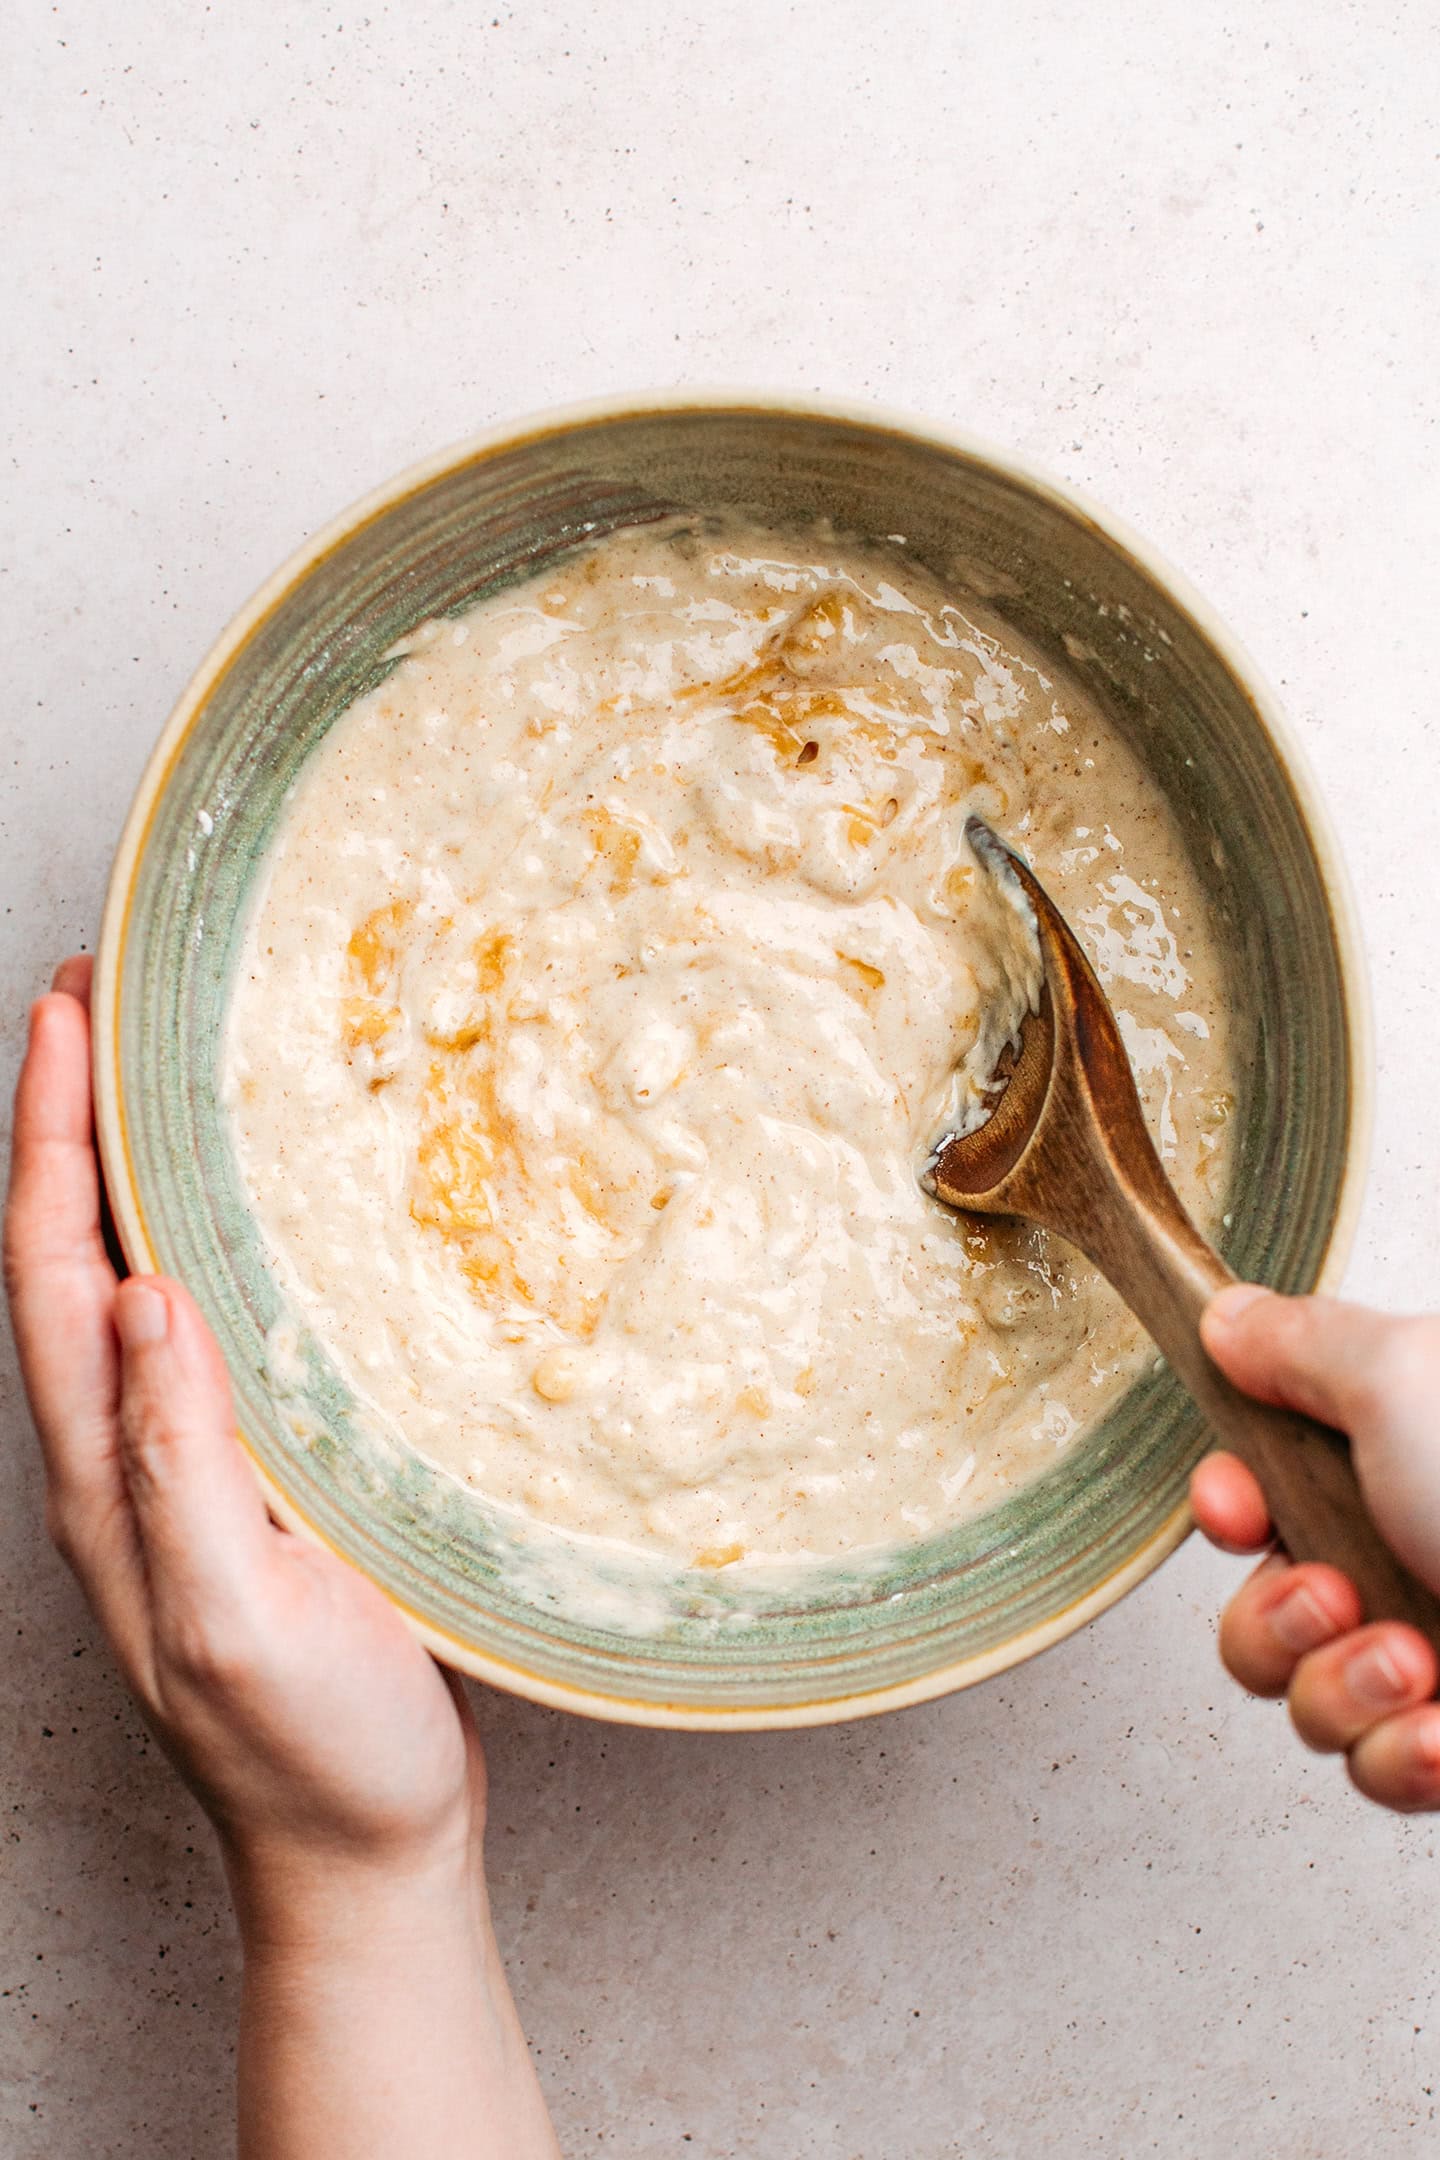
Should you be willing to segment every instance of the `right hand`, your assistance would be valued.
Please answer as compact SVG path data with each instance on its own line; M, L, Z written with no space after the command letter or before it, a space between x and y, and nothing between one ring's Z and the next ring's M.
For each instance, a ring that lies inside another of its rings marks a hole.
M1238 1387L1261 1400L1284 1405L1348 1433L1359 1483L1378 1529L1412 1573L1434 1591L1440 1585L1440 1317L1396 1318L1330 1299L1285 1297L1239 1284L1211 1301L1201 1329L1207 1352ZM1248 1580L1222 1616L1220 1644L1224 1665L1243 1686L1261 1697L1286 1696L1299 1737L1318 1751L1344 1753L1354 1785L1368 1798L1399 1811L1440 1809L1440 1709L1435 1651L1415 1629L1395 1621L1364 1624L1359 1594L1343 1572L1322 1563L1293 1564L1277 1549ZM1275 1539L1264 1496L1253 1474L1233 1456L1217 1452L1198 1465L1190 1489L1196 1520L1215 1543L1232 1552L1260 1552Z

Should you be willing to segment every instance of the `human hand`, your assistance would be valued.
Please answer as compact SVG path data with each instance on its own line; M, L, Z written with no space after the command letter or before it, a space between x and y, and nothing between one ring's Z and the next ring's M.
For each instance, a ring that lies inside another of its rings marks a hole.
M218 1348L184 1289L155 1277L118 1282L104 1248L89 1085L89 961L68 960L35 1008L16 1100L12 1173L4 1227L5 1278L21 1365L46 1462L48 1527L81 1583L148 1723L217 1826L246 1953L239 2053L239 2148L244 2160L398 2160L415 2152L487 2160L559 2160L557 2148L491 1931L482 1857L485 1775L477 1731L460 1684L431 1659L378 1589L339 1559L274 1525L235 1434L228 1381Z
M1208 1353L1235 1384L1261 1400L1285 1405L1348 1433L1359 1484L1380 1533L1420 1581L1440 1591L1440 1318L1397 1318L1323 1298L1286 1298L1244 1284L1224 1291L1208 1307L1201 1331ZM1344 1752L1354 1785L1371 1800L1400 1811L1440 1808L1440 1712L1435 1651L1414 1628L1395 1622L1364 1624L1359 1594L1343 1572L1319 1562L1296 1566L1277 1552L1264 1560L1226 1609L1221 1625L1221 1655L1230 1673L1255 1695L1286 1696L1299 1737L1320 1752ZM1217 1452L1198 1465L1190 1488L1196 1520L1217 1545L1232 1552L1260 1552L1275 1536L1259 1483L1235 1457Z
M274 1525L235 1434L228 1379L216 1344L184 1289L155 1277L118 1283L102 1243L98 1171L91 1133L87 960L68 960L33 1011L30 1044L17 1091L13 1163L4 1237L5 1274L20 1360L46 1462L48 1527L90 1600L126 1680L163 1747L217 1825L244 1927L263 1930L289 1915L301 1885L343 1878L347 1897L366 1879L444 1876L452 1885L477 1866L486 1781L477 1733L464 1695L419 1644L378 1589L336 1557Z

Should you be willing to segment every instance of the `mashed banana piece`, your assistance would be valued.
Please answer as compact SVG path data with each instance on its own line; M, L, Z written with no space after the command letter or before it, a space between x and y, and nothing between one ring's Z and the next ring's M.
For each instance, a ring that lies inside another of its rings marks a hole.
M979 1115L987 1076L1039 987L1034 938L963 839L971 808L1020 841L1082 933L1113 996L1171 1174L1203 1216L1217 1212L1228 1096L1214 957L1193 876L1145 779L1073 682L1055 680L979 607L958 606L902 556L682 519L612 538L456 620L423 624L383 686L341 716L300 778L253 908L227 1033L222 1080L242 1172L295 1320L313 1330L385 1427L489 1497L571 1530L623 1539L701 1566L837 1552L928 1534L1028 1479L1103 1411L1146 1354L1137 1331L1093 1272L1037 1233L960 1221L923 1194L915 1174L937 1132Z

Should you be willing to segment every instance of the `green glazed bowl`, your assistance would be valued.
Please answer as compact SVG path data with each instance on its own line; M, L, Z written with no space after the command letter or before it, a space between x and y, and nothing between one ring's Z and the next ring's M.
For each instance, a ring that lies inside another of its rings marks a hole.
M1226 1257L1238 1272L1293 1291L1334 1279L1358 1203L1369 1099L1363 970L1344 878L1316 795L1272 699L1198 596L1113 518L1007 456L947 431L868 409L731 392L622 399L514 424L438 457L368 497L295 555L232 624L191 683L157 745L120 844L104 922L94 1003L97 1115L106 1179L130 1266L179 1276L198 1298L232 1370L241 1432L278 1518L340 1552L382 1586L437 1655L467 1672L539 1700L595 1715L656 1725L762 1727L833 1721L915 1702L980 1679L1041 1650L1107 1607L1169 1553L1187 1531L1186 1480L1205 1439L1199 1418L1168 1370L1148 1368L1112 1414L1037 1482L978 1519L914 1546L816 1566L757 1600L710 1572L678 1572L587 1546L583 1621L562 1591L553 1533L526 1527L375 1434L316 1341L267 1375L267 1338L281 1304L247 1209L216 1091L222 1028L251 885L296 774L338 713L385 675L387 650L424 618L455 613L579 544L673 508L731 508L774 526L827 514L842 531L905 536L909 553L962 594L977 593L1084 681L1131 744L1178 818L1213 912L1240 1054Z

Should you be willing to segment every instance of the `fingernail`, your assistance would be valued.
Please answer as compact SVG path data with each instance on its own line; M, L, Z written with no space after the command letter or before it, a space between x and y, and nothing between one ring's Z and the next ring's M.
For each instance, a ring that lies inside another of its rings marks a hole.
M1206 1309L1206 1319L1227 1327L1233 1325L1245 1311L1257 1302L1274 1294L1266 1286L1250 1283L1236 1283L1219 1292Z
M168 1332L168 1307L164 1294L153 1288L133 1281L123 1286L116 1302L116 1325L125 1350L136 1350L162 1341Z
M1406 1737L1408 1748L1412 1761L1418 1770L1433 1777L1440 1772L1440 1719L1433 1712L1412 1724Z
M1309 1652L1336 1634L1336 1625L1308 1585L1301 1583L1291 1588L1272 1610L1269 1623L1272 1636L1282 1648L1297 1655Z
M1407 1684L1403 1671L1391 1652L1382 1642L1372 1642L1356 1653L1345 1667L1346 1688L1358 1707L1369 1710L1386 1710L1405 1693Z

